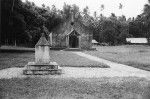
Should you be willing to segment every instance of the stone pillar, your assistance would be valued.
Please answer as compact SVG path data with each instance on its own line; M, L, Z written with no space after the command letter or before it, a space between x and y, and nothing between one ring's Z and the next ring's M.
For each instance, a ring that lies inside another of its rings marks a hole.
M43 34L38 42L35 46L35 63L39 64L42 63L49 63L50 61L50 45L48 41L46 39L44 35L45 34Z

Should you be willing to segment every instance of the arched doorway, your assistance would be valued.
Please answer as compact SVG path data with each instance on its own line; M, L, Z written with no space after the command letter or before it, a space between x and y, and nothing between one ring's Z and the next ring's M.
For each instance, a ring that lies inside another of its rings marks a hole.
M69 47L72 48L79 48L79 36L77 32L76 31L72 31L74 32L70 34L69 37Z

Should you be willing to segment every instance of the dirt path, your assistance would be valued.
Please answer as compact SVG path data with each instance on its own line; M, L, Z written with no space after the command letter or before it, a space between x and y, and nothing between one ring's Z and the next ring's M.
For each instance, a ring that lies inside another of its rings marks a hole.
M108 74L111 73L109 74L113 74L113 71L115 74L117 71L118 76L122 75L123 76L131 76L144 77L150 79L150 72L148 71L143 70L139 69L129 66L113 62L100 58L90 55L80 52L72 52L80 56L87 58L91 60L100 62L106 64L110 66L110 69L112 72L108 72Z
M0 71L0 79L6 78L7 79L14 78L18 77L17 78L23 77L22 73L24 68L20 68L14 67L13 68L9 68L1 70Z
M56 75L58 76L50 75L44 76L42 77L46 77L50 78L52 77L65 78L71 78L69 77L78 78L91 78L95 77L93 78L106 77L131 77L129 76L135 77L133 76L138 77L142 77L146 78L150 80L150 72L138 69L125 65L116 63L106 60L93 56L80 52L73 52L73 53L78 55L89 59L95 61L99 62L104 63L110 66L112 68L89 68L79 67L81 68L77 67L62 67L63 74L61 75ZM4 78L8 79L11 78L20 77L18 78L27 77L23 75L22 72L24 68L19 68L13 67L15 68L11 68L0 70L0 79Z

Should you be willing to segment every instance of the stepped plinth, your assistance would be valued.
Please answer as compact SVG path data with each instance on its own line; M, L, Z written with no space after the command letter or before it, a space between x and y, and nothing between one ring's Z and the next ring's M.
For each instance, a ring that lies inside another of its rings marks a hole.
M43 34L38 42L35 46L35 62L28 62L28 63L25 67L25 71L24 69L23 74L28 75L38 75L53 74L51 75L57 74L61 74L61 70L59 66L56 62L51 62L50 59L50 45L48 41L46 39L44 35L45 34Z

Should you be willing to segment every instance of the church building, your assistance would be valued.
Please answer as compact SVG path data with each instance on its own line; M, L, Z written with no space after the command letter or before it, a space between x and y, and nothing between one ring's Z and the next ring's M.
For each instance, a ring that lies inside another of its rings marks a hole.
M52 30L50 34L50 38L51 46L54 47L62 47L68 49L79 49L88 50L92 49L92 45L93 33L86 25L85 26L81 19L77 18L74 17L72 13L72 17L60 24Z

